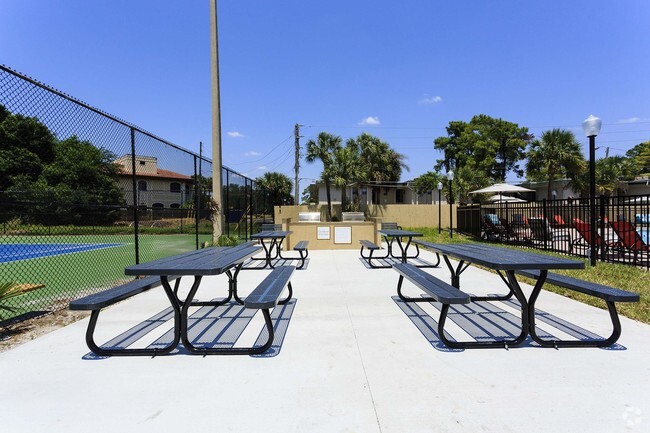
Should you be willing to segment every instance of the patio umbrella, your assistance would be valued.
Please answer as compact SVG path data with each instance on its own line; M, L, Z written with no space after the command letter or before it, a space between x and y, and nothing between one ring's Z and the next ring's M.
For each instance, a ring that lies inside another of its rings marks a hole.
M504 183L498 183L493 185L470 192L470 194L487 193L498 193L499 199L496 203L502 203L503 201L502 193L508 193L531 192L535 190L522 187L515 185Z
M533 192L534 190L518 186L505 183L499 183L481 189L470 192L471 194L478 193L497 193L500 195L503 193L508 193L515 192L513 193L522 192Z
M525 202L527 201L516 197L498 195L494 195L490 197L489 196L488 201L495 203L508 202Z

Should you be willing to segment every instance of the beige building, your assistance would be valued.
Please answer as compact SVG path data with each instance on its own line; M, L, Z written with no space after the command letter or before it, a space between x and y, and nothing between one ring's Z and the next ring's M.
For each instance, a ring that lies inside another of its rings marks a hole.
M193 200L192 178L182 174L159 168L156 157L140 156L135 155L137 199L137 205L155 208L179 208L185 203ZM133 190L132 169L133 161L131 155L124 155L113 162L120 167L119 182L124 192L125 201L129 205L133 205Z

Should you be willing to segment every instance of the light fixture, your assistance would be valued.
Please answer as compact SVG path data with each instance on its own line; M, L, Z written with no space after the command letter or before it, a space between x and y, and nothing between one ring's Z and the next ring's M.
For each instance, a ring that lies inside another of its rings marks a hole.
M602 123L601 119L593 115L591 115L582 122L582 127L584 132L587 137L597 136L600 131Z
M446 176L449 181L453 181L454 177L454 172L452 171L448 171L450 172L447 172Z
M597 254L596 236L597 232L596 225L596 196L595 173L595 137L599 134L602 123L600 118L591 115L582 122L583 131L589 139L589 182L590 228L590 248L589 253L591 266L596 266ZM601 231L604 231L604 223L601 218Z

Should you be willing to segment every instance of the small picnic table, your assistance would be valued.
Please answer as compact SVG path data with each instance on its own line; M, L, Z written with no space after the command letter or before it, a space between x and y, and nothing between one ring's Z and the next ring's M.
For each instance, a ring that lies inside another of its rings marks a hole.
M413 256L408 256L407 251L412 242L413 237L423 237L422 233L399 229L380 229L378 231L384 238L388 246L388 254L394 258L401 259L402 263L406 263L408 258L416 258L419 254L419 250L416 244L417 253ZM399 256L393 255L392 246L393 241L396 241L401 253ZM408 238L405 244L402 240L403 238Z
M253 240L259 240L262 245L265 252L265 258L251 258L251 260L261 260L265 261L264 267L255 269L263 269L268 267L272 268L274 267L272 261L278 258L283 258L281 255L281 247L282 243L286 237L293 233L292 231L274 230L267 231L263 231L249 236ZM270 240L268 246L265 240Z

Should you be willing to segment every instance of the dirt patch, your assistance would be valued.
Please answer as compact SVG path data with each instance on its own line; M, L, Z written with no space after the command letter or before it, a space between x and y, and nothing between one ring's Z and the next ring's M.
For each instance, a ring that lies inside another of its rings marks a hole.
M5 328L0 328L0 352L6 351L26 342L33 340L43 335L85 318L91 314L86 311L79 311L61 310L30 319L7 325Z

